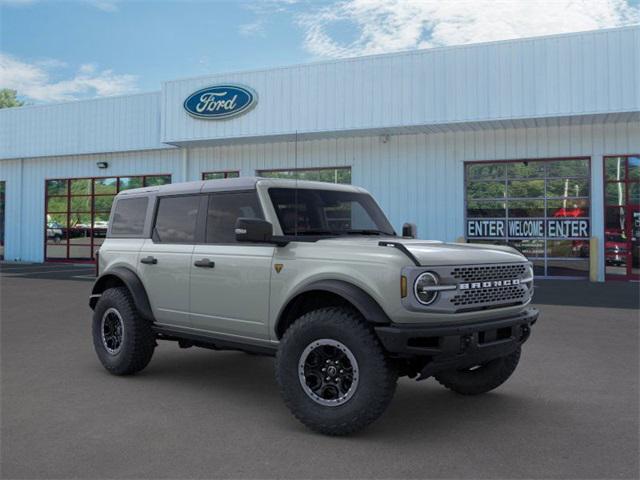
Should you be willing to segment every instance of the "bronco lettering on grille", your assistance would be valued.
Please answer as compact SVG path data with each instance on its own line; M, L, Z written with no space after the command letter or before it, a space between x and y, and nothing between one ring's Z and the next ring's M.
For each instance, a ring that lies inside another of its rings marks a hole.
M517 285L521 284L519 279L511 279L509 280L501 280L478 282L464 283L460 283L458 286L459 290L469 290L487 288L500 287Z

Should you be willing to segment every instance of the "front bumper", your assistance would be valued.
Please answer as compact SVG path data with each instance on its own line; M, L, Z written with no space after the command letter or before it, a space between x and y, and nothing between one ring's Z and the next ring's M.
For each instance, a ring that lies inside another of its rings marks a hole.
M538 309L528 308L517 315L488 321L450 325L417 325L405 326L395 325L374 327L377 335L383 346L388 352L403 357L422 357L427 362L420 372L420 379L426 378L440 371L470 367L514 352L528 339L531 327L538 319Z

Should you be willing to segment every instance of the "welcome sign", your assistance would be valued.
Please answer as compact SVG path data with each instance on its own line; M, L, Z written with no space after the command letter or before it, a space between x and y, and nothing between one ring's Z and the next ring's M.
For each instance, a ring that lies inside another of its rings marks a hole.
M505 238L505 237L522 239L533 238L552 238L556 239L571 238L589 238L590 234L589 219L508 219L474 219L467 221L467 238Z
M193 93L185 100L183 105L188 114L197 118L214 120L231 118L242 114L254 107L257 102L257 94L247 86L226 84L227 85L216 85L201 89Z

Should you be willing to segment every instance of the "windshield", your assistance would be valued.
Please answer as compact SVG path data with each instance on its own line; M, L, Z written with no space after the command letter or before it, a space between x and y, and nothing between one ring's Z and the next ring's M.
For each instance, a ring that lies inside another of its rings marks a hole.
M330 190L282 188L270 188L269 193L284 235L329 235L348 235L352 234L371 235L395 235L393 229L382 211L369 194Z

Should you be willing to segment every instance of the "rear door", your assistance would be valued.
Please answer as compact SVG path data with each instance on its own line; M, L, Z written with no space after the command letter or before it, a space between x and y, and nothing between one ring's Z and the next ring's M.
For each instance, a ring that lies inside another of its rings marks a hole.
M196 239L196 228L201 195L181 195L173 196L159 197L156 212L152 238L145 241L139 256L139 270L157 323L174 326L190 327L189 310L189 290L191 259Z
M259 339L268 339L269 287L274 246L270 244L237 243L235 239L235 223L238 217L264 218L255 190L247 191L213 193L208 196L205 243L196 245L193 252L191 264L191 322L193 327L212 333L224 334Z

